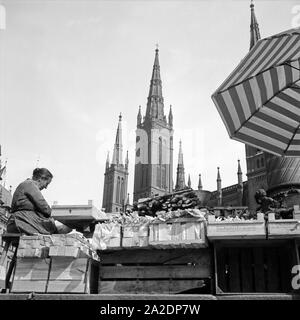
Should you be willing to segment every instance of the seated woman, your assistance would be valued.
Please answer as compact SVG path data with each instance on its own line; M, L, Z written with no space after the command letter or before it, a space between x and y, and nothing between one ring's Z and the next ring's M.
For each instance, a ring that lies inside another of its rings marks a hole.
M21 183L16 189L13 195L11 210L11 214L7 226L7 232L12 233L21 233L29 235L32 235L37 233L42 234L67 233L72 229L55 220L51 216L51 209L40 191L46 188L51 183L53 176L49 170L45 168L36 168L33 172L32 179L28 179Z

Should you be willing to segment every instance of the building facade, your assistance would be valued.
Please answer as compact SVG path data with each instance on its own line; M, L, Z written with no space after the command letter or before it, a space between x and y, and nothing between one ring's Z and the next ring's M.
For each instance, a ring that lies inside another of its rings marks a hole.
M262 188L266 190L270 196L276 197L279 193L288 191L294 188L300 192L300 158L298 157L289 158L276 156L251 146L245 145L247 169L248 187L248 205L251 210L255 210L257 206L254 195L257 190ZM252 1L250 6L251 10L250 37L250 50L260 39L260 32L254 10L254 5ZM298 201L300 205L300 195Z

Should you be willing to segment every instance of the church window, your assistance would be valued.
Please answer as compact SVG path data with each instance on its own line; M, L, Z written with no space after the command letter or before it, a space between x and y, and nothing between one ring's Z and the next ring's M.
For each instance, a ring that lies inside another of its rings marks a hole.
M260 162L258 158L257 160L257 168L261 167L260 166Z
M123 204L124 196L125 196L124 187L124 178L122 178L121 181L120 196L120 203Z
M261 158L261 165L263 168L264 164L264 158Z
M116 203L120 203L120 177L118 177L117 180L116 196Z
M163 138L159 137L159 163L161 166L162 162L162 139Z

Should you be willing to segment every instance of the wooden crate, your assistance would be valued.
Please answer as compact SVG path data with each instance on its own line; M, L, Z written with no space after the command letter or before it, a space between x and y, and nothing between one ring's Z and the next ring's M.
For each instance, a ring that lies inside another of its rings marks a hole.
M117 223L99 223L95 226L95 230L93 236L92 243L101 250L120 250L121 248L121 236L122 234L121 225Z
M139 249L103 252L101 258L101 265L99 269L99 286L98 293L103 294L166 294L185 293L194 291L196 293L211 293L211 288L212 268L210 251L206 248L188 249L176 248L178 249L147 249L139 248Z
M3 289L7 289L6 279L10 270L14 267L15 253L15 247L14 247L10 244L8 249L6 257L5 256L4 260L0 266L0 291ZM4 250L5 244L5 243L2 239L1 235L0 237L0 259ZM9 280L8 278L9 283L11 280L11 276Z
M47 289L46 293L89 293L89 288L90 284L89 280L90 258L79 258L75 259L70 257L52 257L51 267Z
M263 213L257 213L257 220L244 220L232 221L228 220L216 221L216 217L213 215L208 215L207 233L207 237L209 240L232 239L266 239L266 230L264 217Z
M287 293L292 292L291 282L292 278L291 270L295 262L293 251L293 243L285 241L277 242L270 240L252 240L246 241L242 245L237 242L215 243L214 249L215 263L215 288L216 294L224 294L267 293Z
M32 236L21 236L20 239L18 247L17 256L19 258L27 258L25 257L31 258L36 257L43 258L47 258L49 253L49 248L51 244L52 240L50 235L34 235Z
M207 246L206 235L205 236L206 228L205 221L194 218L177 218L175 219L171 219L165 222L158 221L154 222L149 225L150 230L149 239L149 245L158 248L186 248L199 247L199 248Z
M45 293L47 285L49 275L50 265L50 259L30 258L18 258L16 264L15 272L14 273L12 285L11 292L15 293L30 292Z
M51 257L62 257L83 258L88 258L92 256L92 250L90 245L87 239L77 234L56 234L51 236L52 242L50 246L49 255Z
M149 224L142 224L140 225L126 225L122 226L122 247L128 248L132 248L147 247L149 244Z
M268 216L268 224L267 222L268 228L268 238L272 239L281 238L300 238L300 221L297 219L280 219L276 220L275 218L275 214L273 213L269 213Z

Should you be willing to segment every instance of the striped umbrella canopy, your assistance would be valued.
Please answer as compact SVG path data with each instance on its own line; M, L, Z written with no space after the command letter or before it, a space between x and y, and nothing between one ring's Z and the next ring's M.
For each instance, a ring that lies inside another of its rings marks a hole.
M276 155L293 156L300 156L300 28L296 28L259 40L235 69L212 96L214 102L231 138L253 146Z

